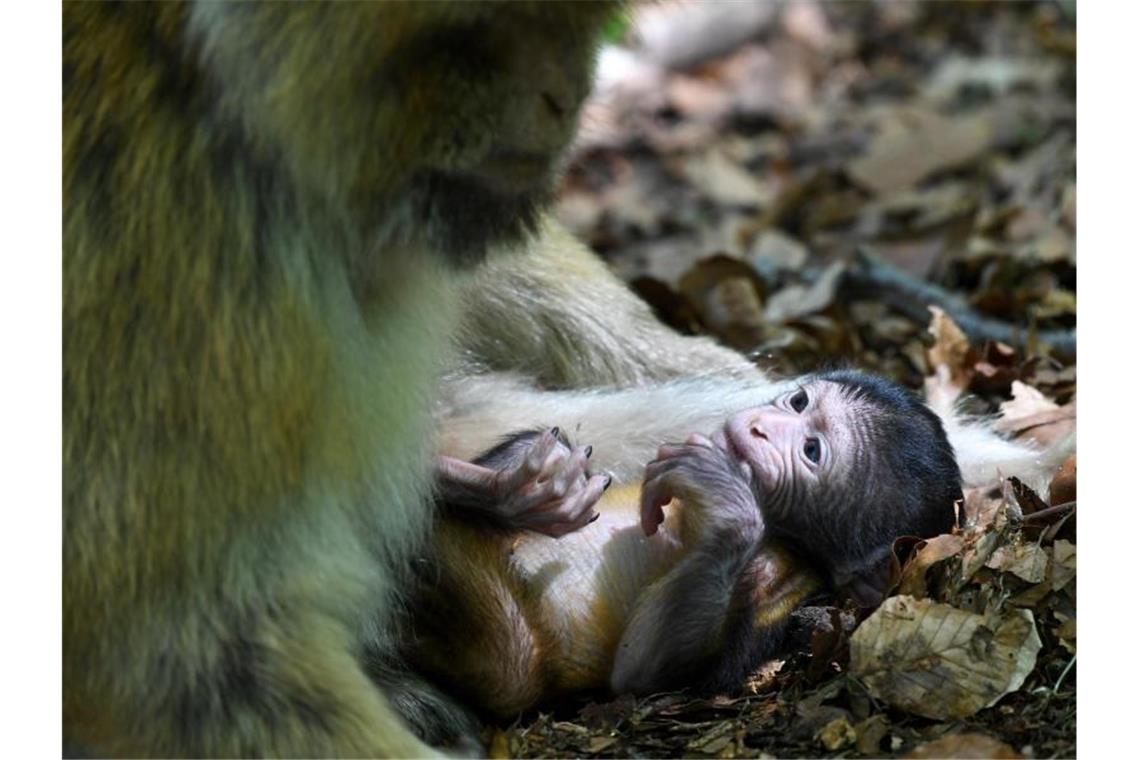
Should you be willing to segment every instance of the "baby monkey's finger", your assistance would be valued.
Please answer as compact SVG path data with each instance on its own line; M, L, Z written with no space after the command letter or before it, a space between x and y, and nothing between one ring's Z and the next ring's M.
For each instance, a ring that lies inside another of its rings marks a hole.
M557 427L544 432L535 440L518 466L503 472L501 476L501 489L503 493L510 493L519 491L525 484L534 479L542 470L543 464L554 450L561 446L557 436Z
M575 449L560 466L560 470L554 477L556 490L561 489L561 493L569 493L572 487L580 481L585 482L587 466L592 447L587 445Z
M673 499L673 485L669 482L668 471L663 475L647 479L643 485L640 500L639 509L641 526L645 535L650 536L656 533L658 527L664 520L664 512L663 507Z
M707 448L714 448L713 440L699 433L692 433L686 440L686 444L690 445L701 446Z

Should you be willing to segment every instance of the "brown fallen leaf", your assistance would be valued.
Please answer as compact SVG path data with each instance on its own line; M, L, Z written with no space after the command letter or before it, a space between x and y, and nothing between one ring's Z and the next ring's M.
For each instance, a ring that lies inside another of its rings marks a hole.
M922 542L914 555L903 568L898 588L898 593L920 599L927 597L926 573L932 566L959 553L964 548L964 540L960 535L944 534Z
M1055 411L1060 408L1056 403L1047 398L1038 390L1019 381L1014 381L1011 388L1012 399L1001 404L1002 417L1007 420L1018 420L1045 412Z
M1077 497L1076 474L1076 454L1073 454L1060 466L1049 487L1049 505L1054 506L1074 501Z
M681 277L679 288L681 294L700 316L703 323L735 347L742 350L750 350L761 342L765 334L765 323L763 305L764 283L750 266L744 262L723 254L716 254L700 261Z
M937 740L923 744L908 753L905 757L917 760L939 760L943 758L965 758L981 760L1011 760L1025 757L1006 744L986 735L969 733L945 736Z
M817 734L817 738L824 747L831 751L839 750L854 743L858 737L857 732L844 716L827 723Z
M1014 381L1011 387L1012 399L1001 404L1002 417L994 425L996 430L1010 435L1016 439L1029 440L1045 448L1076 432L1076 401L1060 406L1047 398L1038 390L1019 381Z
M858 627L851 639L851 673L860 678L873 695L909 712L933 719L962 718L973 714L1019 688L1035 664L1041 644L1031 611L1020 609L984 616L947 605L898 595L890 598Z
M965 489L961 523L966 526L981 527L989 525L994 521L998 512L1004 505L1004 501L1000 495L993 496L994 489L989 486Z
M709 731L688 743L685 749L708 755L717 755L734 741L734 723L726 721L718 724Z
M939 307L931 306L932 318L927 330L934 338L934 343L927 353L927 359L933 373L926 383L927 402L939 409L947 402L951 404L969 386L974 374L972 353L968 338L952 319Z
M778 230L762 231L753 241L748 254L748 260L758 269L770 268L777 270L799 270L808 262L808 251L802 242Z
M856 748L859 754L877 756L881 755L881 744L890 729L890 725L883 714L874 714L854 727L857 735Z
M774 199L772 188L762 182L754 175L729 158L722 150L711 150L704 153L686 157L681 166L681 170L690 183L705 197L721 206L756 208L770 204Z
M1063 407L1014 420L999 419L994 425L995 430L1009 434L1016 440L1025 440L1033 442L1042 448L1047 448L1074 434L1076 430L1076 409L1075 402L1071 402Z
M1064 539L1053 542L1053 573L1052 578L1054 590L1061 590L1076 577L1076 545Z
M997 570L1010 573L1030 583L1040 583L1045 579L1049 556L1042 547L1034 543L1021 543L999 547L986 562L984 566Z
M813 284L809 286L792 285L774 294L768 301L764 316L766 322L777 323L788 322L824 310L834 302L837 289L845 268L841 262L835 262L822 272Z
M995 125L990 115L985 113L958 117L946 117L929 110L917 108L903 108L891 113L866 153L850 163L846 171L857 184L879 195L884 195L908 189L934 173L958 167L976 160L995 138Z
M587 746L587 752L593 754L601 752L617 742L620 738L612 736L596 736L592 738Z
M1030 487L1016 477L1010 477L1002 481L1001 487L1003 499L1010 504L1016 504L1023 517L1031 515L1048 509L1048 504Z

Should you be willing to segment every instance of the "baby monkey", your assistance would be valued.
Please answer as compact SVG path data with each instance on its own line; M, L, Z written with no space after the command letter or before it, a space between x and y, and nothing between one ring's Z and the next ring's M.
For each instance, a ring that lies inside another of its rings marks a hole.
M687 685L705 689L734 688L777 647L790 612L826 584L871 603L885 591L891 544L900 535L932 536L951 530L962 494L958 467L939 418L910 392L880 377L847 370L815 374L771 403L734 414L719 430L693 434L685 443L663 445L645 470L643 484L609 489L609 478L588 472L590 447L573 448L557 429L516 434L471 464L442 458L440 466L444 511L431 558L423 563L419 596L412 614L413 661L462 696L496 715L511 715L561 693L607 687L617 693L645 693Z

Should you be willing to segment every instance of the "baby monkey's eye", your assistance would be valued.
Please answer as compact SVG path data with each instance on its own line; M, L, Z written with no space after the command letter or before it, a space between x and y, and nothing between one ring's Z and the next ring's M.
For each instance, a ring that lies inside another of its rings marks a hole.
M814 463L820 462L821 450L819 439L812 437L805 441L803 450L806 457Z
M793 410L798 413L802 412L808 404L808 396L805 390L800 389L792 396L789 402Z

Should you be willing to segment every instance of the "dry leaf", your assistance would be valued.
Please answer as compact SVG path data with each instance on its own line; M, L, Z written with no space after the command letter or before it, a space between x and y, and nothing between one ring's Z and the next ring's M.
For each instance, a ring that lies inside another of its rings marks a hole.
M937 406L931 395L942 398L952 393L954 399L970 385L974 372L969 341L965 334L943 310L937 307L931 306L932 318L927 330L934 338L934 345L927 351L927 359L935 374L934 380L928 379L926 390L928 401Z
M1074 401L1062 407L1047 398L1039 391L1019 381L1014 381L1011 387L1012 399L1001 404L1002 417L994 425L994 429L1018 439L1024 439L1046 448L1075 433L1076 429L1076 405Z
M1013 609L1000 616L982 616L947 605L905 596L891 597L856 630L851 639L851 672L864 682L873 695L909 712L935 719L967 717L1020 687L1033 667L1041 644L1031 611Z
M592 738L587 746L587 752L592 754L601 752L609 747L618 741L618 737L608 736L596 736Z
M856 749L860 754L877 756L881 754L880 744L889 731L890 726L885 716L881 714L876 714L859 723L855 728L857 736L856 743Z
M837 289L844 270L844 264L835 262L822 272L813 284L807 287L801 286L791 286L776 293L769 299L764 316L768 322L779 323L792 321L826 309L834 302Z
M1003 498L991 496L994 490L992 486L970 488L964 491L964 498L962 520L963 525L971 527L987 526L993 523L998 512L1004 504Z
M756 208L770 204L774 199L771 186L767 185L729 158L720 150L712 150L705 153L687 157L683 165L683 174L701 194L721 206Z
M1077 497L1076 474L1076 456L1075 454L1066 459L1059 468L1049 486L1049 502L1052 507L1074 501Z
M1047 398L1038 390L1019 381L1014 381L1011 386L1012 399L1000 404L1003 420L1012 422L1037 415L1043 412L1052 412L1060 408L1057 404Z
M816 737L824 747L831 751L836 751L854 743L858 737L854 728L844 716L830 722L822 728Z
M946 534L923 541L914 556L903 568L898 589L900 594L920 598L926 598L926 572L932 566L957 554L963 549L964 541L960 535Z
M914 749L905 757L917 760L940 760L944 758L965 758L981 760L1013 760L1024 756L998 740L981 734L953 734L924 744Z
M866 153L849 164L846 170L854 182L879 195L886 195L913 187L923 179L939 171L955 168L975 160L988 148L995 135L994 124L989 114L947 117L922 109L899 109L883 127Z
M1039 583L1045 580L1048 563L1048 555L1039 545L1032 543L1021 543L999 547L986 562L984 566L1004 572L1008 572L1030 583Z
M748 254L748 260L762 272L766 268L778 270L797 270L802 268L808 260L808 249L798 240L778 230L769 230L761 233L754 240Z
M1062 590L1076 575L1076 545L1064 539L1053 542L1053 590Z
M716 755L729 744L733 741L734 737L733 733L734 729L733 723L726 721L715 726L708 732L692 741L686 746L686 750L699 752L708 755Z

